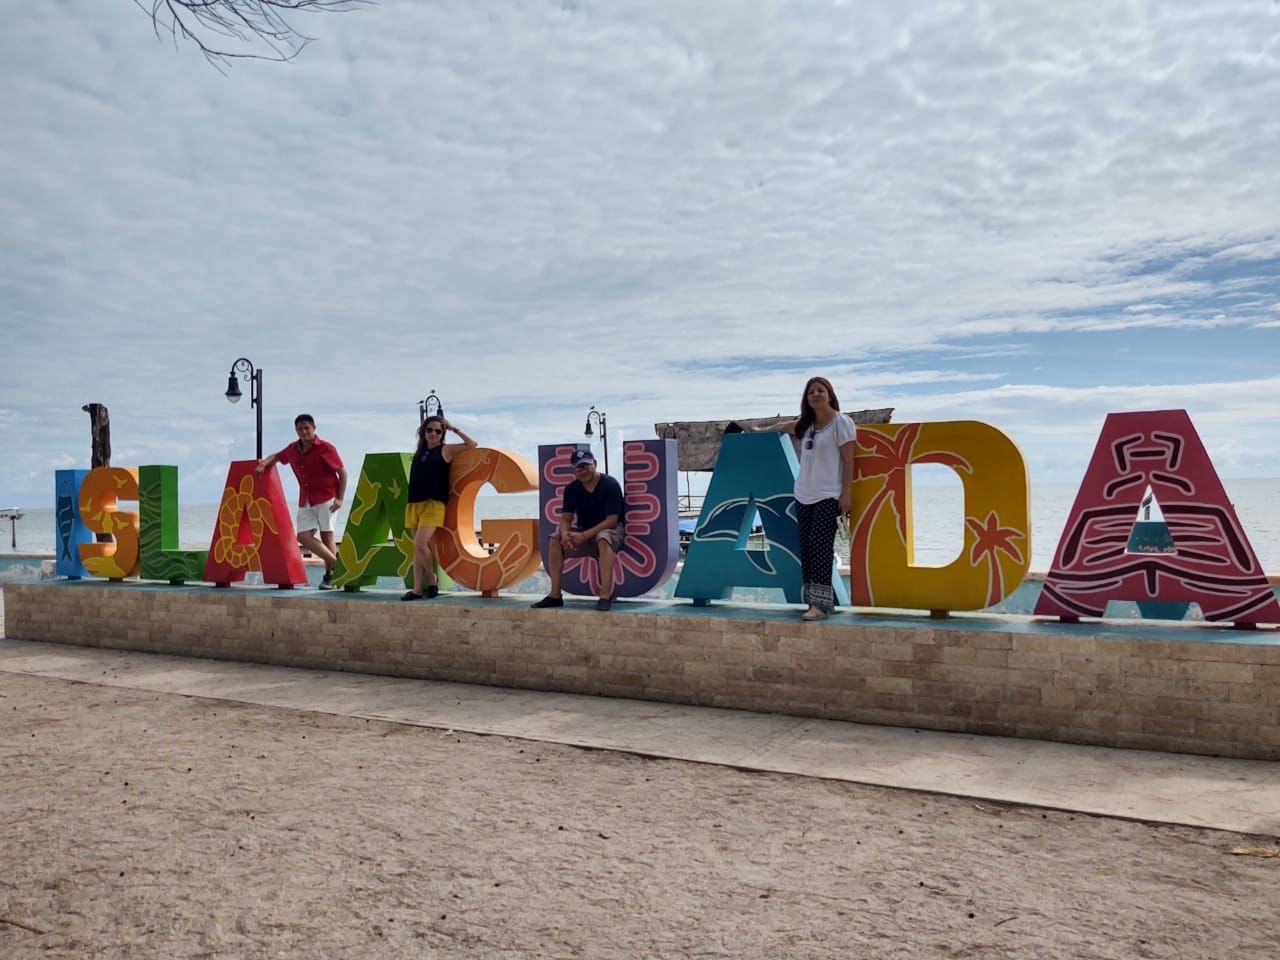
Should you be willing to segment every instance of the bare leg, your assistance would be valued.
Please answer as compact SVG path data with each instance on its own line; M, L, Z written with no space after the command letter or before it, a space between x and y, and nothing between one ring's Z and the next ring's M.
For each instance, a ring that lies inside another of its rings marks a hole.
M320 531L320 538L324 546L335 559L336 563L336 546L335 535L333 531ZM332 565L326 568L332 573Z
M564 563L564 556L563 549L558 536L553 535L550 539L549 552L549 561L546 568L550 578L550 589L549 596L555 598L562 597L561 585Z
M435 554L433 546L433 538L438 527L418 527L414 532L413 593L423 594L424 580L427 585L437 585L437 579L435 568Z
M615 553L609 541L603 538L596 541L601 582L599 595L600 599L610 599L613 591L613 573L615 557Z
M325 565L326 572L331 572L336 561L336 556L317 535L317 531L313 529L306 531L302 531L297 534L298 543L314 555L321 558Z

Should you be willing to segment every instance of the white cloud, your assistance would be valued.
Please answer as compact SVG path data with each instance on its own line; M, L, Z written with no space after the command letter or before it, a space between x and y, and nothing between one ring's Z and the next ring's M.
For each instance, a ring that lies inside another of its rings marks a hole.
M6 315L0 433L0 499L44 501L45 487L20 478L88 450L81 402L108 402L121 450L182 464L185 480L210 497L230 457L252 453L252 411L221 400L227 368L241 354L264 366L268 450L290 437L293 413L308 408L348 455L407 444L420 398L433 388L487 440L532 454L537 443L577 435L590 402L608 409L618 432L650 433L652 422L791 410L808 373L828 372L857 404L942 412L939 390L1025 382L1033 366L1045 397L1080 378L1061 357L1039 355L1032 338L1049 335L1120 336L1137 327L1202 333L1205 381L1240 405L1225 432L1253 437L1242 413L1257 406L1231 385L1259 383L1266 352L1246 350L1214 367L1216 336L1272 323L1280 249L1279 70L1269 53L1275 12L1257 3L1141 3L1079 11L1043 3L868 8L838 4L629 2L499 6L398 0L305 23L317 40L293 65L238 63L221 77L191 48L156 41L140 11L76 0L12 13L1 41L0 296ZM1124 399L1147 406L1187 391L1185 373L1143 368L1151 383ZM1025 406L991 402L1036 449L1053 424L1032 425ZM1270 447L1238 462L1266 475L1280 472ZM1056 468L1083 455L1046 441L1042 459Z

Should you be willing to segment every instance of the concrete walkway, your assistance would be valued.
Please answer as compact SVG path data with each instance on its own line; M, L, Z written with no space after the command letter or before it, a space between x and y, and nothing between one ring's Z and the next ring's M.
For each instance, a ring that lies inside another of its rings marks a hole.
M18 673L170 694L192 696L679 759L1102 815L1280 836L1280 764L936 732L659 703L286 668L0 639L0 673Z

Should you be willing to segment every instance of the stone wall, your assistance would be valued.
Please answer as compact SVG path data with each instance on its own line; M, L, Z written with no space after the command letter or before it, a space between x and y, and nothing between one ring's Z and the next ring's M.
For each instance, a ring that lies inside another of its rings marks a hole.
M451 598L432 603L401 603L387 596L60 581L6 586L6 633L13 638L303 667L704 705L930 729L1272 760L1280 759L1280 633L1267 630L1243 632L1204 626L1061 624L1014 617L972 617L943 621L865 615L805 625L783 606L700 609L677 603L617 604L609 615L583 607L535 612L519 599Z

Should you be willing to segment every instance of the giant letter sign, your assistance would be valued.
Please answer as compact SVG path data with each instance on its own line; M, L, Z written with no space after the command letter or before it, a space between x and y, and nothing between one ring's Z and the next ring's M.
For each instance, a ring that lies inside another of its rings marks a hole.
M852 517L856 520L850 538L851 593L855 605L938 610L975 610L994 605L1018 587L1028 569L1031 556L1028 476L1020 451L1004 433L977 420L949 422L859 425ZM911 464L939 463L957 471L964 488L964 515L962 548L957 559L945 566L915 566L913 546Z
M1196 601L1207 620L1243 624L1280 623L1280 607L1201 441L1185 410L1109 414L1067 521L1034 613L1073 620L1083 616L1103 616L1109 599L1158 602ZM1177 553L1132 553L1127 550L1142 500L1149 485L1158 503Z
M296 539L291 515L276 468L271 466L260 476L255 475L256 460L231 462L212 537L203 578L219 587L228 587L230 583L242 580L250 569L261 572L264 582L286 587L307 582L307 575Z
M798 465L791 439L779 433L744 433L725 435L703 506L686 554L685 563L675 591L677 597L692 598L696 604L729 597L735 586L781 588L788 603L802 603L803 589L798 525L793 491ZM849 605L849 595L833 554L831 561L836 604ZM748 541L754 516L760 514L765 540L764 549L750 547Z
M537 569L539 558L536 542L537 521L530 519L485 520L479 531L486 541L500 544L491 556L477 540L474 513L476 495L487 482L501 493L521 493L536 490L536 475L531 464L519 455L488 447L459 452L450 463L451 492L444 523L435 540L438 562L445 573L458 583L480 592L487 597L496 596L499 590L527 579Z
M80 557L79 545L94 542L93 532L85 525L79 509L79 491L89 470L59 469L55 471L55 510L57 545L55 571L58 575L74 579L79 579L89 574Z
M139 497L138 474L136 468L120 467L98 467L89 472L80 486L80 513L87 527L94 532L114 535L114 542L80 543L79 552L85 568L96 576L117 580L137 575L139 571L139 516L137 512L118 510L117 499L137 501Z
M675 440L625 441L621 481L626 505L626 537L614 560L612 596L618 597L639 597L662 585L674 570L679 558ZM560 524L564 487L574 479L568 458L577 444L539 446L541 538L540 547L544 564L548 561L549 540ZM600 574L598 559L591 557L566 557L562 582L563 590L576 595L600 595Z
M622 444L624 493L627 506L625 542L616 559L615 568L616 596L628 597L641 596L657 589L669 579L679 560L678 496L677 481L677 443L672 438L638 441L627 441Z
M141 578L151 580L167 580L174 585L201 578L207 559L207 550L179 550L178 468L174 466L146 465L138 468L140 484L140 510Z
M408 473L411 455L406 453L366 454L356 487L354 500L338 551L333 580L334 584L354 593L361 587L374 584L380 576L411 578L414 552L412 533L405 530L405 509L407 502Z

